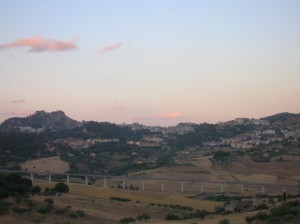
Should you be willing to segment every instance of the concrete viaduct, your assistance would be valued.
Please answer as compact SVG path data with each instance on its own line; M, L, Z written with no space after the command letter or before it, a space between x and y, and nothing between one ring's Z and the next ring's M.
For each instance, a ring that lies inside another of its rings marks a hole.
M89 177L91 177L99 179L103 178L103 187L107 188L109 179L118 179L122 180L122 186L125 190L126 182L128 180L136 180L141 182L141 190L145 192L145 181L155 181L160 183L160 191L163 192L165 191L165 182L167 181L177 183L179 183L180 188L178 189L182 192L186 191L184 187L186 183L200 183L201 185L200 190L201 194L205 192L205 184L216 184L220 186L220 192L224 194L224 185L238 185L240 188L240 192L244 193L245 186L256 186L261 187L261 193L265 194L265 187L281 187L283 192L285 192L286 188L291 188L300 189L300 185L295 184L269 183L241 181L231 181L219 180L197 179L188 179L184 180L180 179L164 178L150 178L131 176L116 176L104 175L92 174L62 173L40 172L25 171L15 170L0 170L0 173L19 173L20 175L29 176L33 183L36 176L46 176L49 182L52 182L53 176L64 176L66 183L71 183L70 177L77 177L84 178L86 186L89 184Z

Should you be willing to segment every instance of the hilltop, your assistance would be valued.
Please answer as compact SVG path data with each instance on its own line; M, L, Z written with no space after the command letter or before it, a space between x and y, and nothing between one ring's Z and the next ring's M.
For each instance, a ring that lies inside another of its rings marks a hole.
M64 111L55 111L50 113L43 111L36 111L34 114L23 118L16 117L8 119L3 122L0 127L0 132L41 132L47 130L58 130L71 129L80 126L80 122L74 120L65 115Z

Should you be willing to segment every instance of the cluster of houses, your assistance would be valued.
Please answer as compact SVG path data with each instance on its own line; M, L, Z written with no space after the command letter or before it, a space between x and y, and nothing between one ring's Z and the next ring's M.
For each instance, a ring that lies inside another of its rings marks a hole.
M73 138L69 137L71 138L59 139L55 140L54 144L55 143L59 142L74 149L84 149L88 148L93 145L97 143L100 143L119 142L119 139L99 139L101 138L89 139L85 140L83 139Z
M256 131L250 134L246 134L240 135L236 137L230 138L223 138L219 141L204 142L203 145L205 146L214 147L225 146L229 146L233 149L251 149L259 145L265 145L269 144L273 142L281 142L288 139L293 138L291 139L296 139L300 138L300 129L292 130L281 130L280 133L276 133L275 130L269 129L268 129L260 131Z
M127 141L127 144L132 145L136 145L140 147L157 147L161 146L163 142L163 138L156 136L145 136L139 141Z
M121 126L129 126L133 131L142 130L148 130L153 133L161 132L164 137L165 137L169 135L175 134L179 135L183 135L193 131L194 129L194 124L192 123L179 123L178 125L174 126L167 127L153 126L147 126L137 123L133 123L133 124L126 125L128 124L124 124Z
M225 205L225 212L241 212L252 211L258 209L274 207L278 205L282 199L280 198L269 198L271 199L265 198L244 198L240 201L233 201L228 204Z
M34 128L29 126L25 126L23 127L19 127L20 132L25 133L40 133L44 131L46 129L44 128Z

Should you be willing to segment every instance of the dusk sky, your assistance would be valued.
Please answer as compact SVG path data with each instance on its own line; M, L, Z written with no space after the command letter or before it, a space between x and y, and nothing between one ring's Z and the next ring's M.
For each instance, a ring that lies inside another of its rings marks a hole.
M211 123L230 120L239 117L259 118L281 112L300 113L300 0L151 0L87 0L83 1L69 0L64 1L58 0L33 1L29 0L0 0L0 123L8 118L18 116L23 117L33 113L37 110L53 111L62 110L70 117L77 120L107 121L117 123L130 123L137 122L148 125L175 125L180 122Z

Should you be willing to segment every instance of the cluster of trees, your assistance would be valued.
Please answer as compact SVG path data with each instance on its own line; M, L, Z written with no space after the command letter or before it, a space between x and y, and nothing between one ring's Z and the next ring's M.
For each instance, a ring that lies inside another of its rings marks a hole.
M180 215L176 213L168 213L165 218L165 220L182 220L193 219L198 218L203 220L207 215L212 214L206 210L197 210L194 212L186 212Z
M0 154L2 155L0 158L0 165L4 168L12 168L16 169L16 167L7 167L7 163L12 163L17 164L20 162L28 161L26 160L36 158L39 156L50 156L54 153L46 149L45 145L46 139L41 136L36 134L14 133L0 133Z
M150 220L150 215L147 213L142 213L144 214L139 215L135 218L131 217L127 217L123 218L119 221L119 223L126 224L133 222L137 220L140 220L138 221L144 220L146 222L149 218Z
M14 174L4 175L0 173L0 198L5 198L10 196L19 197L26 197L30 194L32 186L32 182L30 179L21 177L19 174Z
M299 222L300 218L300 201L289 201L291 202L286 202L277 207L271 209L269 213L262 211L253 216L248 216L245 218L246 222L250 224L251 223L263 222L269 224L281 224L294 223L298 220Z

